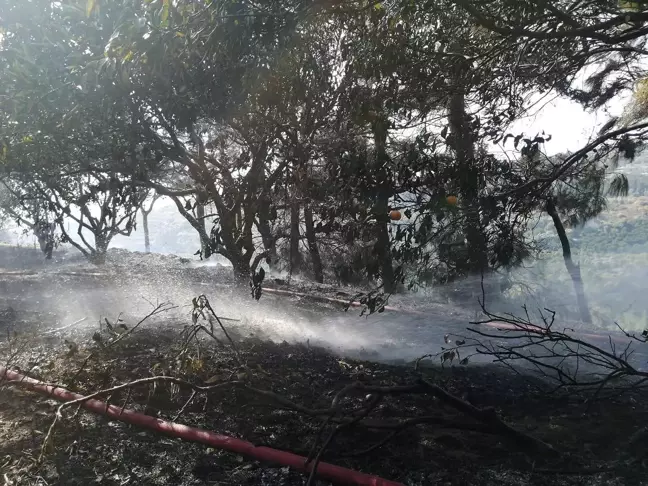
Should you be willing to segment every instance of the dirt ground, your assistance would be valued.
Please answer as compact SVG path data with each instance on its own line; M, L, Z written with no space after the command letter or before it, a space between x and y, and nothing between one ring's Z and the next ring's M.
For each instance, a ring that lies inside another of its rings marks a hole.
M93 269L72 255L44 265L37 251L0 248L0 363L83 394L153 375L171 375L197 385L235 380L245 383L188 401L192 390L163 384L138 386L103 398L141 412L307 456L320 430L329 433L322 416L309 416L271 398L249 391L260 388L310 410L328 408L335 394L353 382L385 386L413 384L422 376L410 365L398 366L348 359L308 342L283 342L225 321L235 348L221 331L214 333L218 341L202 333L199 339L187 340L191 296L197 296L205 281L220 283L217 313L243 319L248 295L232 283L225 268L199 267L175 258L129 256L124 253L104 267ZM419 371L425 378L477 407L491 407L512 427L547 442L560 451L556 457L528 453L498 434L484 433L477 422L424 393L387 396L360 425L342 430L323 453L322 460L411 485L648 485L648 449L645 438L629 445L632 435L647 425L646 393L630 393L592 404L580 395L547 394L545 385L494 366L456 366L447 368L429 367ZM0 485L303 485L307 477L278 465L262 464L237 455L159 435L75 409L66 409L45 443L58 403L13 386L0 386ZM178 308L151 318L133 331L133 327L157 302L134 302L135 294L156 295L166 287ZM345 414L367 401L365 394L351 393L342 401ZM413 418L419 423L399 430L387 427ZM98 316L109 316L113 331L98 324Z

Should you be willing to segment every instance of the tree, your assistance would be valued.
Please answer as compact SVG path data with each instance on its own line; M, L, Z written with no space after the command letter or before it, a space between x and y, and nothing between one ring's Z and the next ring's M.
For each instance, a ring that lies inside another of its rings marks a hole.
M580 101L589 107L599 107L634 83L633 74L645 54L646 32L645 22L648 18L648 11L642 1L631 5L621 1L584 3L572 0L551 3L540 0L530 0L521 9L518 2L506 0L477 5L466 0L453 1L481 27L505 39L525 54L525 67L529 72L537 72L538 82ZM584 89L574 82L583 69L587 66L597 68L590 72Z
M133 178L154 160L154 151L142 144L142 134L134 123L128 100L121 96L124 80L117 66L103 55L109 36L105 28L119 12L118 7L112 10L108 7L96 21L73 4L43 1L34 2L25 10L12 3L4 5L3 16L6 21L6 30L3 36L0 62L3 66L0 94L5 101L0 112L0 127L2 131L2 170L6 178L12 182L21 201L38 201L57 223L63 238L95 262L101 263L111 239L116 234L130 234L143 194L133 183ZM78 225L77 238L67 233L66 223L70 219ZM34 14L28 23L21 20L24 13ZM90 242L83 232L89 232L94 238Z
M145 205L146 201L143 201L140 207L140 213L142 216L142 226L144 234L145 246L145 252L149 254L151 250L148 217L152 211L156 201L160 198L160 195L154 193L149 203L148 210Z
M528 222L554 195L555 181L577 181L583 156L607 144L630 151L634 136L640 137L641 123L605 132L597 143L565 158L558 166L543 165L533 170L488 154L485 142L507 140L506 126L527 110L526 94L558 84L560 91L575 96L572 84L559 79L576 73L596 56L565 51L598 40L588 35L603 10L570 4L586 15L587 32L577 30L565 36L533 34L562 28L556 11L536 1L516 13L512 2L502 0L471 9L467 18L461 1L373 3L319 5L309 1L245 3L234 1L140 3L122 0L98 8L38 0L22 11L18 2L7 2L2 13L9 23L3 42L2 96L9 101L1 110L5 175L32 185L52 204L55 217L64 209L77 216L105 204L121 211L118 220L88 223L102 228L95 236L99 249L80 242L80 250L101 253L110 232L132 230L132 210L150 189L169 197L200 236L202 257L218 252L230 260L237 278L246 281L265 257L275 265L285 250L293 272L311 267L313 279L323 282L326 272L361 275L380 282L389 294L409 275L414 284L422 271L443 282L517 265L535 249L524 233ZM530 19L522 34L494 28L483 17L511 24L518 18ZM333 251L343 255L347 270L328 262ZM109 192L89 189L112 179L119 182ZM529 66L539 69L555 57L558 62L530 77ZM404 221L390 221L391 209L403 210ZM39 22L21 23L22 13L30 11ZM215 215L203 214L213 205Z
M116 177L106 177L100 174L71 178L61 178L54 180L24 180L14 186L14 193L24 205L39 206L41 214L49 214L61 233L61 242L70 243L91 261L98 264L104 263L107 249L112 239L118 234L128 236L135 227L135 219L137 211L146 195L133 185L128 184ZM36 219L36 229L40 230L44 225L51 235L52 229L45 219ZM76 224L77 229L75 237L65 228L70 221ZM14 174L14 180L18 180L19 175Z
M190 178L197 194L195 204L214 203L218 217L211 235L209 251L216 251L231 261L237 277L247 279L260 255L254 243L253 232L259 209L259 202L282 174L286 164L272 166L272 144L278 135L275 127L265 130L259 119L248 112L257 98L272 95L266 84L270 71L267 66L275 52L274 42L284 43L285 27L292 22L289 6L276 7L286 14L272 18L269 26L265 16L249 16L249 22L238 22L247 15L242 4L227 2L212 2L207 6L186 1L167 11L162 21L153 6L143 4L137 8L137 15L126 19L108 49L109 57L122 63L130 84L128 96L137 122L148 139L148 145L161 148L164 163L176 165ZM148 31L146 45L164 46L164 63L159 56L161 52L148 50L141 42L142 30ZM173 195L173 188L155 187L160 194ZM243 69L234 59L250 59L250 64ZM200 232L201 221L191 216L189 221ZM147 19L143 28L138 17ZM232 73L232 78L224 77L223 72ZM274 45L270 50L265 50L267 45ZM228 62L231 70L225 69Z
M465 0L453 0L480 27L514 47L513 51L525 61L524 69L534 73L533 84L538 92L547 92L553 90L579 102L589 109L600 108L620 93L634 89L645 74L643 66L647 39L645 23L648 18L648 9L643 2L580 2L572 0L551 3L540 0L532 0L520 8L519 2L503 0L477 6ZM563 161L563 165L554 167L551 174L545 174L542 180L527 181L518 191L545 190L552 181L558 179L583 157L594 152L602 145L605 151L613 141L620 152L628 154L644 136L646 125L638 116L645 108L640 96L630 106L622 120L611 119L602 128L598 136L582 149Z
M593 156L582 157L542 192L530 192L528 198L544 205L544 210L551 218L562 249L564 263L573 284L581 320L586 323L591 323L591 316L582 280L580 266L573 261L571 247L565 227L579 227L600 214L605 210L607 203L606 195L617 196L625 196L628 192L628 181L625 175L615 172L620 154L616 143L601 143ZM546 140L541 136L534 139L518 139L522 144L519 165L524 180L538 180L553 172L555 167L565 167L564 161L571 158L573 154L564 154L552 157L547 156L542 150ZM634 157L632 151L625 156Z
M60 239L56 234L56 223L50 221L51 217L45 204L37 197L24 198L19 195L19 190L10 179L3 179L0 187L2 196L0 196L0 209L3 219L7 219L12 220L20 226L25 226L27 231L31 232L37 237L40 248L48 261L52 258L54 248L58 245Z
M592 320L590 311L584 289L581 275L580 266L573 262L570 244L563 224L553 199L549 198L547 202L547 212L552 219L561 244L565 266L572 280L575 292L581 320L585 323L591 324Z

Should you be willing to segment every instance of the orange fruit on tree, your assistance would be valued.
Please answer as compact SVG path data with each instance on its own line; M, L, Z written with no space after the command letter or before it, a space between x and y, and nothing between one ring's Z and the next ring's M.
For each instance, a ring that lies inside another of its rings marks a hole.
M455 205L457 204L457 196L453 195L450 195L446 197L446 199L447 203L454 206Z
M397 210L391 210L389 214L391 220L396 221L400 220L402 216L401 217L401 212Z

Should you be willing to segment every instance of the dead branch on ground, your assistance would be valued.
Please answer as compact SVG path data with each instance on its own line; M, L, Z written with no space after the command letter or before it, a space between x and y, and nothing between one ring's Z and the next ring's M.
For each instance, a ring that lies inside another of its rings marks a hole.
M638 336L621 329L622 333L595 334L579 333L569 328L560 328L554 311L547 309L539 310L537 319L532 318L527 308L523 307L524 317L508 314L500 315L490 312L481 304L486 319L471 323L475 327L468 330L479 337L475 340L478 354L492 357L494 361L503 364L518 373L525 369L533 371L544 380L555 385L554 390L571 389L590 393L590 401L601 397L601 392L606 392L606 396L617 396L621 393L648 386L648 371L642 370L631 362L637 348L633 345L645 346L648 340L648 330ZM594 344L598 340L603 344Z
M153 308L149 313L142 318L133 326L129 329L123 322L119 322L119 316L116 323L120 331L115 331L114 326L106 319L106 326L111 335L107 341L103 336L101 330L93 335L93 340L99 344L99 350L90 352L79 367L72 378L73 382L83 372L89 361L95 357L98 351L104 351L114 346L136 331L141 325L154 316L173 310L177 307L167 301L162 303L152 304ZM75 343L66 341L69 348L69 355L76 354L79 346Z

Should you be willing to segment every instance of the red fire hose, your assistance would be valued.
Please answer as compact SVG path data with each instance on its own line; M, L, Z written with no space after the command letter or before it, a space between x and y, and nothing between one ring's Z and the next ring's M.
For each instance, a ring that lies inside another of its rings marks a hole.
M313 463L306 464L307 458L287 452L266 447L257 447L249 442L209 431L167 421L113 405L109 405L105 402L93 398L80 403L82 407L97 414L104 415L110 418L149 429L185 440L202 443L212 447L225 450L246 456L261 461L266 461L283 465L305 473L310 473ZM317 476L338 484L365 486L404 486L403 484L326 463L320 462L317 467ZM6 377L13 382L20 382L22 387L64 402L80 399L82 396L62 388L58 388L28 377L0 366L0 378Z

